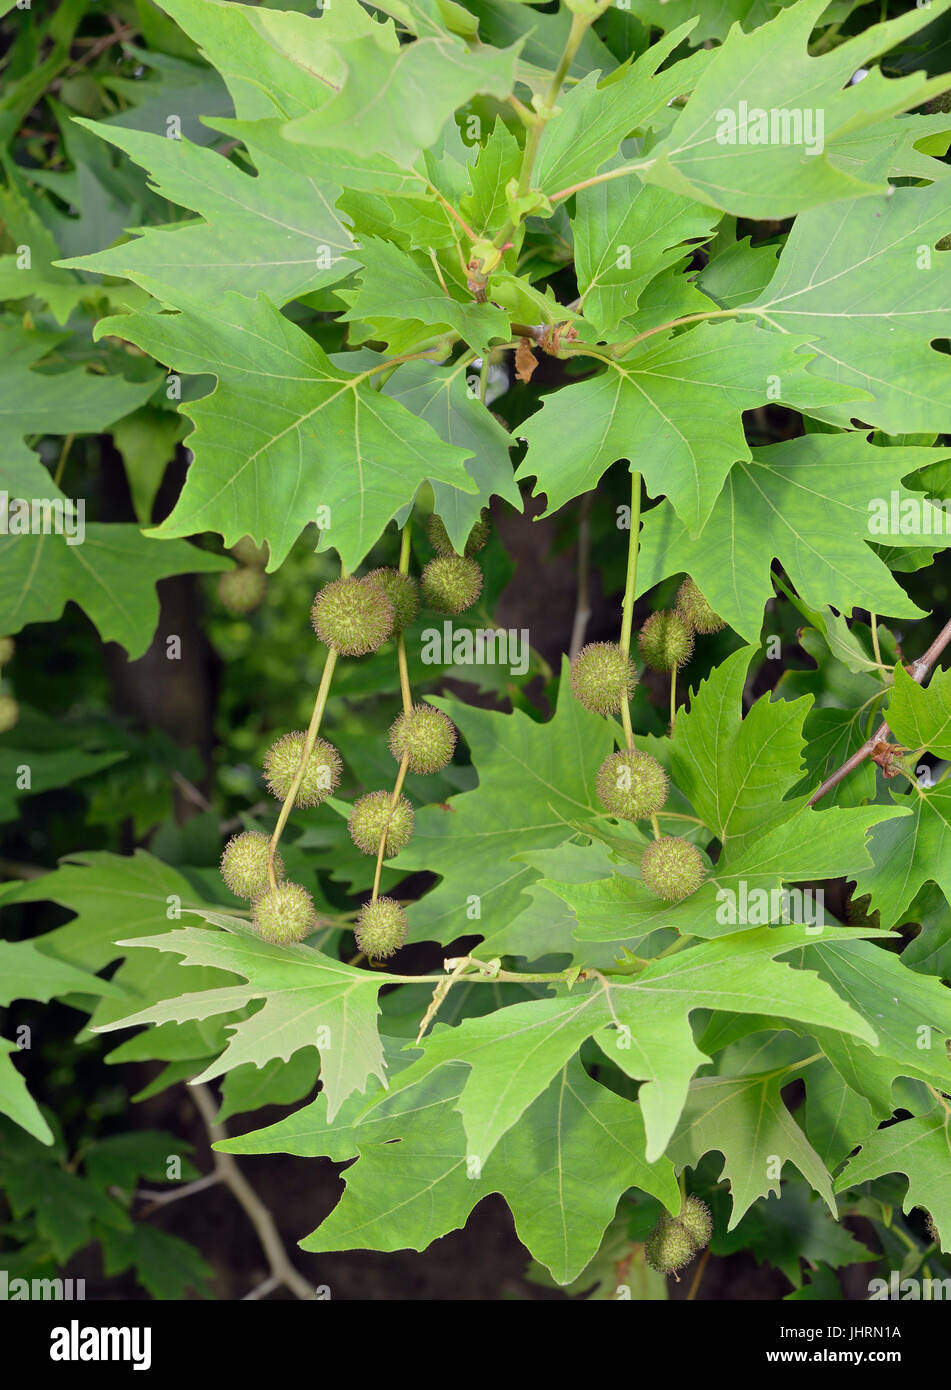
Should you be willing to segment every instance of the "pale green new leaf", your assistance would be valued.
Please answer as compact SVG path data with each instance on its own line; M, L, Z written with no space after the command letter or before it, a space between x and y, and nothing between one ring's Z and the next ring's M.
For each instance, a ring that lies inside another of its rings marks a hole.
M881 824L873 830L869 845L874 867L857 873L858 894L871 893L871 909L880 911L882 927L890 927L896 923L925 883L932 882L938 885L951 904L951 778L947 777L928 790L916 785L910 793L890 791L893 804L907 809L911 814L901 819Z

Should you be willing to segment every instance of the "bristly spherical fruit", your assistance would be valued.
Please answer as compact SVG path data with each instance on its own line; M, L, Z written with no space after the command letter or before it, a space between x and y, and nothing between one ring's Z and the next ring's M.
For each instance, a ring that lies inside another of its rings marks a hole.
M272 888L266 888L253 899L251 914L252 924L262 938L272 943L287 944L300 941L316 929L317 921L312 897L302 885L290 882L283 882Z
M266 577L260 569L246 566L240 566L222 574L218 581L218 597L222 604L231 612L237 615L241 615L251 612L259 606L265 597L267 586Z
M412 806L405 796L400 796L395 807L391 807L391 794L386 790L367 793L355 802L348 820L348 828L354 842L363 853L374 855L378 853L381 836L386 827L384 858L390 857L400 852L409 841L413 833L414 817Z
M15 644L13 638L6 636L0 636L0 667L6 664L12 659L15 649Z
M322 588L316 596L312 607L311 620L316 633L325 644L345 656L360 656L376 650L392 632L394 620L393 607L382 586L362 579L348 578L331 582Z
M432 513L427 523L427 535L431 545L438 555L450 557L457 554L453 547L444 523L438 515ZM481 508L480 518L472 528L465 543L464 555L470 558L484 547L490 534L489 508Z
M482 572L477 562L471 558L456 556L437 556L424 567L421 579L422 596L425 603L440 614L455 615L471 607L478 598L482 588Z
M614 815L623 819L632 820L653 815L660 811L668 796L668 777L659 762L647 753L625 749L608 757L599 770L596 781L596 791L601 804Z
M379 568L367 574L365 582L375 584L382 588L391 605L393 612L393 634L398 633L413 622L418 609L418 592L416 582L412 577L393 568Z
M709 1244L712 1232L712 1220L709 1208L700 1198L689 1196L684 1199L680 1213L676 1220L688 1232L697 1250Z
M649 890L657 896L668 901L679 901L696 891L703 880L705 869L700 851L688 841L682 838L668 835L653 840L646 848L642 856L640 869L642 881Z
M266 565L268 560L268 548L266 544L258 546L250 536L244 536L231 549L232 555L242 564L263 569Z
M685 664L693 652L693 632L684 617L676 610L662 610L651 615L644 624L639 635L640 650L647 665L658 671L669 672Z
M390 729L389 748L398 763L408 754L408 771L417 774L431 774L439 771L449 763L453 755L457 736L455 725L443 712L428 704L418 704L397 717Z
M0 695L0 733L4 733L14 728L19 720L19 705L14 697L7 695Z
M382 960L391 956L405 943L408 932L408 924L404 908L395 900L388 897L379 897L361 908L354 928L357 946L371 960Z
M269 839L264 833L249 831L234 835L225 848L220 863L222 876L227 886L236 896L251 899L268 886L268 875ZM279 880L284 878L284 864L279 852L275 851L273 863L275 878Z
M683 582L678 592L676 610L696 633L709 634L722 630L726 625L724 621L714 610L693 580L688 576Z
M570 683L575 696L585 708L605 716L620 712L624 699L631 699L637 682L637 674L633 661L622 653L620 646L614 643L600 642L585 645L570 664Z
M655 1271L665 1274L673 1273L691 1262L696 1252L696 1248L687 1230L675 1219L668 1217L662 1217L645 1244L645 1260Z
M342 763L337 749L325 740L317 738L294 803L298 807L315 806L327 799L339 784L342 768ZM296 775L304 752L305 734L300 730L283 735L269 748L264 759L264 773L269 789L278 800L283 801L287 798Z

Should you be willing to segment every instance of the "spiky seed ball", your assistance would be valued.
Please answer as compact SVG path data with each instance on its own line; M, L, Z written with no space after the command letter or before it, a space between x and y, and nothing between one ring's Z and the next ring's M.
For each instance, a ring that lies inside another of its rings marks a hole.
M614 643L600 642L587 644L579 652L570 665L570 683L575 696L586 709L606 716L620 711L623 699L631 699L637 682L637 673L633 661L622 653L620 646Z
M392 568L379 568L367 574L365 582L375 584L382 588L393 609L393 634L398 633L411 624L417 614L419 601L416 582L412 577Z
M263 569L266 565L268 560L268 548L266 544L258 546L250 536L245 536L234 545L231 550L232 555L242 564Z
M401 795L395 807L390 808L391 794L384 790L367 793L355 802L348 820L348 828L354 842L363 853L374 855L378 853L381 836L386 826L384 858L390 857L400 852L409 841L413 833L414 817L412 806L405 796Z
M12 659L15 649L15 644L13 638L6 636L0 636L0 667L6 664Z
M683 1203L681 1211L676 1220L685 1229L698 1250L708 1245L712 1234L712 1221L709 1207L699 1198L689 1195Z
M478 598L482 588L482 572L477 562L471 558L456 556L437 556L424 567L421 579L422 596L425 603L440 614L455 615L471 607Z
M693 580L688 576L682 583L677 596L676 610L696 633L709 634L722 630L726 625L724 621L714 610Z
M325 740L317 738L294 803L298 807L315 806L324 801L338 787L342 769L342 761L336 748ZM269 789L278 800L285 801L303 756L306 735L301 730L285 734L268 749L264 759L264 773Z
M696 1252L696 1247L689 1233L677 1219L663 1215L645 1243L645 1260L655 1270L664 1274L672 1273L682 1268L692 1260Z
M457 736L455 725L443 712L428 704L418 704L397 717L390 729L389 748L398 763L408 754L408 771L418 774L428 774L438 772L448 764L452 758Z
M266 888L253 899L251 913L252 924L264 940L279 944L287 944L301 941L317 927L317 921L312 897L302 885L284 881L273 888Z
M639 647L646 663L655 670L667 672L680 667L688 661L693 651L693 632L684 617L676 610L661 610L651 615L644 624L639 635Z
M220 601L228 610L237 615L243 615L256 609L264 599L267 587L266 577L260 569L246 566L240 566L222 574L218 581L218 596Z
M269 838L261 832L248 831L233 836L226 846L220 862L222 876L227 886L236 896L251 899L268 886L268 876ZM274 857L274 871L276 879L283 880L285 871L282 858L276 850Z
M357 946L371 960L383 960L393 955L405 942L408 932L408 923L404 909L396 900L384 896L365 904L361 909L354 928Z
M647 753L625 749L608 757L600 767L596 781L596 789L599 800L606 810L623 819L634 820L656 814L667 800L668 784L667 775L659 762Z
M450 557L457 554L453 547L444 523L438 515L432 513L427 523L427 534L431 545L438 555ZM471 529L464 548L464 556L471 557L483 548L487 542L490 534L489 508L482 508L479 519Z
M394 620L393 607L381 585L356 578L348 578L331 582L322 588L316 596L312 607L311 620L316 633L325 644L345 656L360 656L376 650L392 632Z
M705 872L702 856L695 846L683 838L668 835L653 840L646 848L642 856L640 869L642 880L649 890L657 896L668 901L678 901L692 894L700 886Z
M11 695L0 695L0 733L4 733L14 728L19 720L19 704Z

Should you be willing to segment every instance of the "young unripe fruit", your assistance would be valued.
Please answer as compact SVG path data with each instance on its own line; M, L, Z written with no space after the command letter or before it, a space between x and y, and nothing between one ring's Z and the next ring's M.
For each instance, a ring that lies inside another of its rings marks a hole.
M312 897L302 885L290 882L283 882L272 888L266 888L253 899L251 914L252 924L263 939L272 943L287 944L300 941L316 929L317 921Z
M639 637L640 650L647 665L658 671L669 672L685 664L693 652L693 632L681 614L673 610L662 610L651 615L642 627Z
M345 656L360 656L376 650L392 632L394 620L393 607L381 585L354 578L332 581L319 591L313 603L311 619L315 632L325 644Z
M393 611L393 634L398 633L411 624L415 617L418 609L418 594L416 582L413 578L393 568L379 568L370 572L366 577L366 582L375 584L382 589L390 603Z
M417 704L408 712L401 713L390 728L389 747L398 763L408 754L408 771L417 774L431 774L439 771L449 763L453 755L457 734L454 724L443 712L430 705Z
M268 548L266 544L258 546L250 536L245 536L234 545L231 550L232 555L242 564L263 569L266 565L268 560Z
M408 932L408 925L404 908L395 900L388 897L380 897L362 906L354 928L357 946L371 960L383 960L393 955L405 942Z
M336 748L325 740L317 738L294 803L298 807L315 806L324 801L338 787L342 769L342 763ZM283 735L269 748L264 759L264 773L269 789L278 800L284 801L289 793L304 753L305 733L300 730Z
M391 794L384 790L366 794L355 802L348 820L348 828L354 842L363 853L374 855L378 853L381 836L386 826L385 859L400 852L409 841L413 833L414 815L412 806L405 796L400 796L395 807L390 808Z
M596 781L597 796L605 809L621 819L634 820L656 814L667 800L668 786L667 775L659 762L648 754L634 750L625 749L608 757L599 770Z
M682 1268L692 1260L698 1250L689 1233L678 1219L663 1215L645 1243L645 1260L656 1271L665 1274L672 1273Z
M256 609L264 599L267 587L266 577L260 569L241 566L220 575L218 582L218 597L222 604L231 612L237 615L243 615Z
M4 665L12 659L15 649L15 644L13 638L6 636L0 636L0 666Z
M726 625L724 621L713 609L693 580L688 577L682 583L677 596L676 610L687 623L696 633L709 634L722 630Z
M702 882L705 870L700 850L683 838L667 835L654 840L643 851L640 869L642 881L649 890L657 896L671 902L678 901L695 892Z
M0 733L4 733L14 728L19 718L19 704L11 695L0 695Z
M434 550L441 556L452 556L457 554L453 547L446 528L441 518L433 513L427 521L427 536ZM489 512L487 508L482 508L480 518L471 529L464 548L464 556L471 557L483 548L488 540L490 532Z
M482 572L477 562L471 558L455 556L438 556L424 567L421 579L422 596L425 603L440 614L455 615L471 607L477 600L482 588Z
M677 1221L688 1233L697 1249L703 1248L709 1243L712 1233L712 1221L709 1208L701 1199L689 1195L684 1201Z
M223 853L220 864L222 876L227 886L236 896L251 899L268 886L268 875L269 839L264 833L250 831L235 835L228 843ZM284 878L284 865L281 855L276 851L273 860L275 877L279 880Z
M619 644L599 642L588 644L579 651L570 666L570 683L575 696L585 708L605 716L620 712L623 700L632 698L637 681L637 674L633 661L622 653Z

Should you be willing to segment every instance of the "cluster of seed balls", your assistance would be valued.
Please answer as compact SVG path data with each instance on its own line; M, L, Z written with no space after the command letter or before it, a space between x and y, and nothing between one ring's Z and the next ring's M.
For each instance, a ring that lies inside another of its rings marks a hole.
M354 658L374 651L414 620L420 602L414 578L391 568L379 568L362 578L343 579L326 584L315 597L310 618L318 638L340 655ZM228 842L221 861L221 875L232 892L251 901L253 926L264 939L282 944L301 941L317 927L313 898L302 885L284 881L284 866L279 853L274 856L275 887L268 880L269 840L261 832L242 832ZM425 602L440 613L455 614L472 605L481 593L482 573L470 552L483 548L490 532L485 511L468 538L463 557L453 552L442 520L431 516L427 533L437 555L424 569L420 585ZM440 772L452 759L458 732L450 719L433 705L417 704L397 717L390 729L389 747L398 765L406 759L408 772L423 775ZM349 834L361 852L376 856L384 833L384 859L400 853L412 836L415 817L409 800L401 794L395 803L389 790L369 792L354 803L348 821ZM404 908L394 899L383 895L362 906L354 928L358 947L371 961L389 958L405 943L408 927ZM295 807L315 807L336 791L343 767L339 752L329 741L316 738L293 802ZM304 756L306 733L295 730L280 737L264 755L264 776L271 793L283 803L289 795Z
M712 1223L709 1209L703 1201L690 1195L683 1201L680 1213L677 1217L663 1214L645 1244L645 1259L652 1268L661 1273L673 1273L691 1262L698 1251L708 1244L712 1233Z
M7 732L15 727L19 718L19 706L17 700L10 694L0 693L0 734ZM6 665L14 655L15 645L13 639L8 636L0 636L0 667Z
M725 626L692 580L687 578L679 590L676 609L658 611L645 621L639 635L639 647L646 664L656 670L670 672L684 664L692 653L695 633L712 633ZM600 803L614 816L631 821L656 815L666 803L669 788L666 772L655 758L638 750L624 749L609 756L599 770L595 786ZM605 716L619 713L623 703L632 697L638 677L633 660L622 652L619 644L598 642L585 645L571 664L570 679L575 696L587 709ZM640 875L647 889L666 901L678 901L692 894L701 884L705 870L700 850L683 838L668 835L654 839L643 852Z
M218 581L218 596L221 603L231 612L237 615L244 615L256 609L263 601L267 587L265 569L268 558L267 545L258 546L251 537L245 536L232 548L231 553L239 562L237 567L222 574Z

